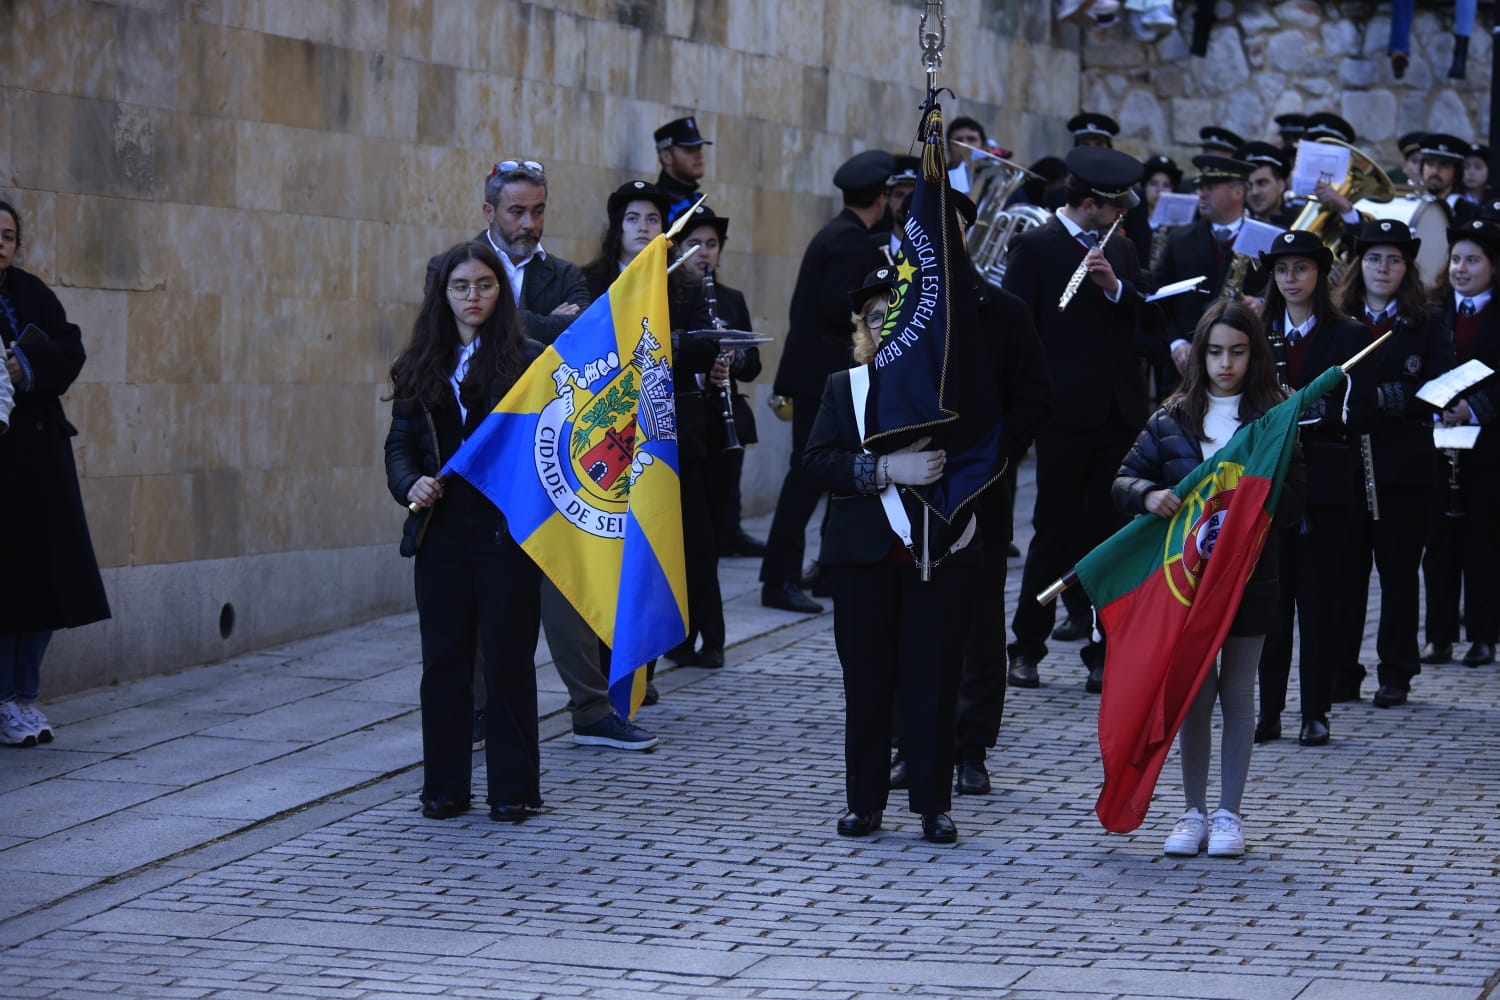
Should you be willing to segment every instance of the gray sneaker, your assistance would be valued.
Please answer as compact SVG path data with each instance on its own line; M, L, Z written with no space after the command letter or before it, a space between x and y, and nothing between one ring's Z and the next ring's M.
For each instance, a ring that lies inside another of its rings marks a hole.
M612 713L586 727L574 727L573 737L576 744L602 746L635 751L648 751L659 745L659 739L616 713Z

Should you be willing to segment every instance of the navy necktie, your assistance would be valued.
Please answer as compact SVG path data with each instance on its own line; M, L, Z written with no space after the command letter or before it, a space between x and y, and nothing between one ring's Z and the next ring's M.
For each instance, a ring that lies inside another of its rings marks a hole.
M1233 238L1233 232L1227 227L1214 226L1213 231L1214 237L1219 244L1227 246Z
M1472 299L1465 298L1461 304L1459 312L1460 316L1467 317L1474 316L1476 311L1474 303Z
M1078 235L1078 239L1086 249L1091 249L1098 244L1099 237L1097 231L1081 231Z

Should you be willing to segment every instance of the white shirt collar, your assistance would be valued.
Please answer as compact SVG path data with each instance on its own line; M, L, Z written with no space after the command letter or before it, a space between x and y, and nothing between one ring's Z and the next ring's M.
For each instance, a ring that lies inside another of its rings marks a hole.
M1371 311L1367 301L1364 307L1367 318L1373 323L1378 323L1383 319L1389 317L1393 318L1396 314L1398 304L1395 298L1392 298L1381 311L1377 313Z
M1301 326L1294 325L1288 311L1284 318L1285 336L1289 338L1295 337L1299 339L1310 335L1317 323L1317 314L1310 314Z
M1493 287L1477 295L1466 296L1456 291L1454 292L1455 312L1461 308L1462 304L1466 299L1472 302L1476 313L1484 309L1492 297Z
M513 261L508 253L498 246L487 228L484 237L500 259L511 285L515 304L520 304L524 279L524 268L534 259L546 259L547 254L539 242L533 252L518 263Z
M461 423L466 422L467 411L462 402L460 388L462 382L467 373L470 361L479 344L479 337L475 336L467 345L460 346L457 356L453 373L450 377L450 382L460 411Z

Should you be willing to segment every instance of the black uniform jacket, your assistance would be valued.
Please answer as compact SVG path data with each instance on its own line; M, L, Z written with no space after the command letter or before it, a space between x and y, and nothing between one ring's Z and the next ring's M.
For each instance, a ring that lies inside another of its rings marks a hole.
M1491 428L1500 425L1500 305L1494 296L1479 316L1479 327L1470 346L1471 358L1479 360L1496 372L1460 395L1466 400L1483 430L1478 436L1474 450L1463 458L1500 465L1500 432ZM1450 294L1440 306L1440 323L1449 345L1453 349L1453 332L1456 320L1455 307Z
M1413 318L1398 315L1392 328L1392 338L1354 369L1355 377L1376 382L1377 410L1369 430L1376 482L1422 486L1430 482L1435 449L1432 434L1436 409L1415 396L1423 384L1455 366L1453 350L1439 312L1434 310Z
M1232 265L1233 255L1222 252L1213 236L1213 225L1201 218L1186 226L1176 227L1168 236L1161 263L1155 274L1157 286L1163 286L1200 275L1206 275L1206 280L1197 287L1202 290L1177 295L1162 301L1167 315L1167 335L1170 341L1181 339L1191 340L1194 327L1207 306L1219 295Z
M758 437L753 411L746 397L740 390L739 382L756 379L763 369L758 346L737 349L735 360L730 365L730 389L733 420L738 440L745 445L757 443ZM716 296L716 315L730 329L752 332L752 321L746 300L742 292L718 282ZM722 394L715 390L706 392L704 397L708 412L710 443L712 447L721 447L727 442L723 418Z
M1146 514L1145 501L1148 494L1160 489L1172 489L1204 460L1201 440L1187 436L1171 406L1163 406L1155 412L1123 461L1112 487L1112 498L1117 508L1130 515ZM1230 633L1236 635L1264 634L1269 630L1277 602L1280 547L1274 533L1267 542L1243 594L1242 601ZM1300 449L1294 453L1272 523L1276 527L1294 526L1303 516L1307 489L1306 474ZM1262 415L1254 414L1242 420L1242 425Z
M517 311L522 319L526 336L544 344L551 344L576 316L552 316L553 310L567 302L585 309L592 301L584 274L578 266L549 253L546 257L534 257L523 270L522 293ZM425 279L428 285L435 279L442 255L438 254L429 260ZM506 274L501 274L502 293L509 292L510 286ZM473 241L487 244L487 232L482 231Z
M1369 432L1376 422L1376 379L1359 368L1351 379L1347 377L1303 414L1301 439L1308 470L1308 503L1313 504L1350 507L1364 504L1363 468L1355 435ZM1301 389L1332 366L1346 362L1370 342L1368 327L1356 320L1330 317L1313 328L1301 370L1288 373L1292 389ZM1273 340L1284 333L1285 313L1266 323ZM1346 394L1348 398L1347 423L1344 416Z
M1023 232L1010 252L1003 287L1023 301L1034 320L1046 358L1052 389L1052 426L1068 430L1089 430L1102 426L1117 411L1130 426L1141 427L1148 414L1146 386L1139 358L1152 356L1138 326L1138 264L1133 243L1123 238L1110 239L1104 253L1123 285L1118 302L1111 303L1100 288L1087 277L1064 312L1056 308L1069 279L1086 253L1056 217L1045 224Z
M820 396L827 376L851 366L851 311L848 292L861 286L865 276L885 261L870 240L868 230L852 210L845 208L815 235L805 251L791 299L788 331L774 384L775 392L784 395Z

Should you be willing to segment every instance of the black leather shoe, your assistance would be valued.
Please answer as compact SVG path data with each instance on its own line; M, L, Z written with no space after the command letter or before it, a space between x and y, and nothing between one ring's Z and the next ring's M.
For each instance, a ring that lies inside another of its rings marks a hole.
M851 811L837 822L837 831L840 836L849 837L865 837L881 828L882 812L877 810L867 814L859 814Z
M504 805L492 806L489 813L491 821L519 824L525 821L531 815L536 811L523 804Z
M814 570L803 578L800 583L801 588L816 597L832 597L831 585L826 574L820 566L815 566Z
M984 750L967 750L961 757L957 765L955 791L962 795L988 795L992 789L991 781L986 769Z
M1254 742L1258 744L1279 740L1282 736L1282 729L1279 716L1273 718L1262 715L1258 718L1254 733Z
M1496 658L1494 643L1475 642L1471 644L1462 661L1463 665L1473 667L1494 663Z
M662 654L668 659L679 664L689 664L697 654L692 640L688 639Z
M1092 624L1070 615L1052 631L1051 638L1060 641L1076 641L1089 638L1092 631Z
M822 605L813 600L794 583L771 584L767 583L762 586L761 602L763 606L805 614L820 614L824 609Z
M766 551L765 544L750 537L742 532L736 537L729 540L721 552L721 556L734 557L746 557L759 558L764 556Z
M1101 694L1104 674L1104 668L1101 666L1090 668L1088 674L1085 685L1085 689L1087 693L1096 694Z
M941 813L923 815L922 820L923 839L929 842L939 844L951 844L956 842L957 838L956 826L948 815Z
M421 812L424 817L432 819L446 819L458 816L468 811L471 804L469 799L455 800L440 797L431 799L423 800Z
M1446 664L1452 662L1453 646L1452 642L1441 642L1439 643L1429 643L1423 646L1419 657L1420 663L1434 665Z
M1299 733L1298 742L1301 746L1310 747L1328 745L1331 735L1328 723L1321 719L1314 718L1312 719L1304 719Z
M1382 684L1372 698L1372 703L1377 707L1386 708L1408 704L1408 689L1387 684Z
M890 768L889 787L893 789L907 789L909 784L909 776L907 763L898 751L892 760Z
M648 681L642 703L643 706L651 706L657 704L660 699L659 693L652 682Z
M695 653L693 659L684 664L710 669L719 669L725 665L725 656L723 648L711 648L705 647Z
M1040 685L1036 659L1026 654L1013 654L1010 659L1010 663L1007 680L1010 686L1022 688L1038 688Z
M1332 687L1330 699L1333 703L1350 703L1362 701L1362 697L1359 683L1350 681L1336 681Z

